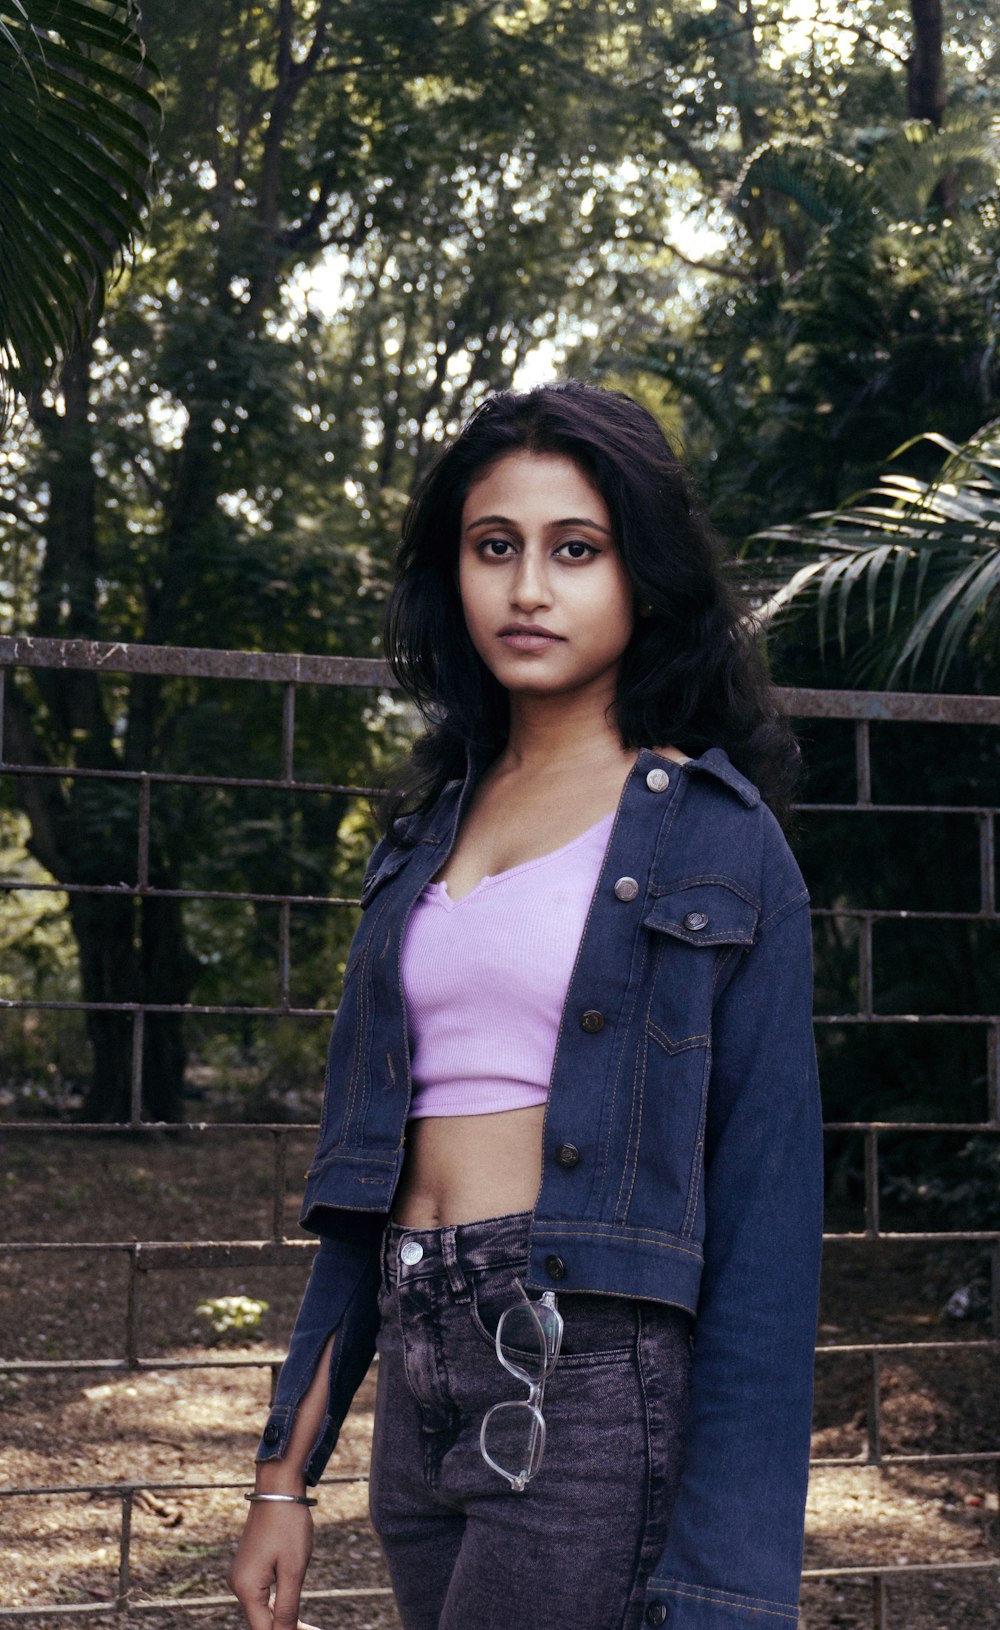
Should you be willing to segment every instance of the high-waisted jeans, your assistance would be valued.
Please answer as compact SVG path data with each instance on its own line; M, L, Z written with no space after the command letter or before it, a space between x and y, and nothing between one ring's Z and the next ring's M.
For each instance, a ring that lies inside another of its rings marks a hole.
M580 1630L637 1630L642 1623L645 1582L663 1550L679 1481L691 1355L691 1315L678 1307L597 1295L558 1293L564 1329L561 1353L544 1390L546 1445L541 1469L520 1494L485 1463L480 1452L480 1426L488 1407L502 1399L527 1399L527 1388L499 1364L494 1343L499 1314L523 1295L530 1213L420 1231L389 1222L384 1239L377 1397L370 1485L370 1516L384 1550L404 1630L549 1630L562 1623Z

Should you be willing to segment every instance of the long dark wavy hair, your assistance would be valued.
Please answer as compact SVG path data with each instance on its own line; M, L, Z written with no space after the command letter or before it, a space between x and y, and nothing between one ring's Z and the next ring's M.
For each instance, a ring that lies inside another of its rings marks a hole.
M480 774L505 746L509 728L509 694L483 663L467 632L456 580L461 512L469 489L499 458L518 451L569 456L597 487L609 510L617 548L637 599L651 612L637 617L618 675L614 717L625 748L672 745L693 757L717 745L756 786L780 820L786 819L800 756L790 727L778 708L750 612L723 571L721 545L696 500L692 479L652 415L625 394L570 380L520 393L501 391L488 398L428 471L406 510L398 556L398 574L387 605L385 643L387 663L427 725L376 809L381 826L403 843L393 824L401 814L429 809L448 781L466 774L466 751L471 748Z

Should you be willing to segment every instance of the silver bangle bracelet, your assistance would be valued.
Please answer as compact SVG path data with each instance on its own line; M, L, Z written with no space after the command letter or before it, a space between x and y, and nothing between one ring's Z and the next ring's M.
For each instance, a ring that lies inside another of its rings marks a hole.
M317 1505L317 1499L308 1496L279 1493L245 1492L243 1498L250 1503L293 1503L308 1507L313 1507Z

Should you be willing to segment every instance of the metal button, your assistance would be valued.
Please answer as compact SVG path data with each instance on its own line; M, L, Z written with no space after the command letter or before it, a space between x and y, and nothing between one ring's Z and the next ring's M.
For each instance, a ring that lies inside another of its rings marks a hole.
M563 1259L556 1255L548 1255L545 1260L545 1269L550 1278L557 1281L564 1279L566 1275L566 1265Z
M639 885L635 878L628 876L622 876L615 882L613 890L614 894L618 900L625 902L633 901L639 893Z
M604 1014L597 1010L585 1010L581 1016L580 1023L583 1030L588 1033L595 1034L603 1029L605 1022Z
M278 1443L280 1436L280 1425L274 1420L268 1422L263 1432L263 1442L268 1446L272 1446Z
M708 915L703 912L695 910L687 913L683 919L683 926L688 930L694 932L701 930L708 926L709 920Z
M669 774L661 768L654 768L647 773L646 780L647 787L654 792L663 792L669 787Z
M579 1149L571 1143L561 1143L556 1150L556 1160L563 1168L572 1169L578 1164L581 1158Z
M424 1252L422 1245L417 1240L405 1240L402 1244L400 1250L400 1259L406 1265L414 1265L422 1259Z
M646 1622L652 1626L662 1626L667 1620L667 1606L661 1602L654 1602L647 1607L645 1615Z

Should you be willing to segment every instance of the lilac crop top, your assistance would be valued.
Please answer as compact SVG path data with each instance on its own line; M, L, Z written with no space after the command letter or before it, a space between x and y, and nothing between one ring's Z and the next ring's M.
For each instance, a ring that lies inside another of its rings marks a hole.
M411 911L402 942L401 969L410 1043L413 1092L409 1118L488 1113L546 1103L560 1017L584 926L616 813L612 813L555 851L484 879L459 901L450 900L446 882L428 883Z

